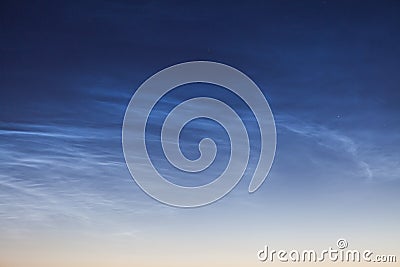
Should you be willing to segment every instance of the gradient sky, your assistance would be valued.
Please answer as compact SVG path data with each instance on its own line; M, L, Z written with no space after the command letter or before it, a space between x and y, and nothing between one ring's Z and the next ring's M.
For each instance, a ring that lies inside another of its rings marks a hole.
M323 249L334 245L338 238L345 237L352 248L372 249L382 254L399 254L400 188L400 3L396 1L272 1L237 4L205 2L201 3L141 1L1 1L0 9L0 266L100 266L259 266L256 253L266 245L276 248L308 248ZM192 121L182 133L182 151L190 158L198 157L197 143L203 137L213 137L220 148L215 166L198 176L188 177L178 173L165 162L157 133L168 111L185 99L196 96L208 96L223 99L232 105L245 122L252 142L250 163L243 179L231 193L216 203L198 209L180 209L163 205L145 194L131 178L122 154L121 131L124 113L131 97L142 82L165 67L192 60L210 60L230 65L247 74L261 89L268 100L276 120L278 144L274 164L267 179L258 191L248 195L247 189L259 150L254 118L244 104L223 89L201 84L182 86L163 98L150 117L153 127L148 132L153 163L173 181L187 185L197 185L209 182L223 169L229 144L223 129L210 120Z

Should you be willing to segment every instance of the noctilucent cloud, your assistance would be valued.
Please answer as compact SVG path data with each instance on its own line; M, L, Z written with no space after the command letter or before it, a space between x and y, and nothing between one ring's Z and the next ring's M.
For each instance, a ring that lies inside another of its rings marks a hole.
M194 266L252 266L258 264L256 252L267 243L277 248L303 247L324 248L344 236L351 246L363 246L384 253L396 253L400 248L398 242L400 171L400 75L400 5L398 1L327 1L282 1L174 3L151 1L3 1L0 5L0 245L0 266ZM164 205L146 195L132 179L124 161L121 140L122 125L126 108L136 89L152 75L169 66L194 60L206 60L227 64L245 73L257 84L268 101L274 115L277 132L277 151L269 176L257 192L248 195L248 187L260 153L260 138L254 116L243 101L223 88L207 84L191 84L178 87L159 101L150 115L146 132L147 144L153 164L170 181L187 187L209 183L223 171L229 158L229 138L221 125L205 118L192 121L182 131L180 144L183 154L192 160L199 157L198 142L205 137L213 138L219 150L214 164L199 174L178 172L164 157L160 140L161 123L175 106L192 97L206 96L222 100L235 109L245 123L250 140L250 162L240 183L230 194L214 204L195 209L180 209Z

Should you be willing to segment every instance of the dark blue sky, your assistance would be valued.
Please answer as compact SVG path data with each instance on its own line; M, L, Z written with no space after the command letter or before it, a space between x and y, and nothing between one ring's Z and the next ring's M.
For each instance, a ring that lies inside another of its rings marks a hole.
M400 1L337 1L266 1L239 3L235 1L190 3L186 2L124 1L0 1L0 204L0 236L14 236L15 232L28 231L35 225L40 229L62 222L73 228L95 228L91 222L105 219L101 229L130 229L130 220L137 220L141 226L148 225L146 212L169 214L168 210L141 192L131 179L124 163L121 144L121 128L125 110L135 90L149 77L165 67L192 60L210 60L230 65L242 71L257 83L268 100L276 120L278 136L277 152L270 176L254 198L258 201L267 201L279 196L297 202L347 191L345 199L368 199L374 202L379 195L392 206L380 211L384 213L398 207L400 182L400 74ZM249 175L246 182L225 201L250 201L243 193L248 184ZM200 122L197 127L213 130L223 139L224 135L217 126ZM164 99L167 108L186 93ZM198 87L195 94L219 94L210 89ZM183 144L190 152L199 136ZM386 220L398 221L397 215ZM187 138L194 132L188 131Z
M180 62L192 60L211 60L226 63L244 71L265 90L275 112L291 112L322 121L334 121L336 115L341 114L350 127L361 117L374 119L363 122L363 126L393 125L399 101L397 71L399 67L399 5L397 1L385 1L379 4L375 1L279 1L242 4L222 3L162 3L154 2L132 3L121 1L54 2L50 1L26 2L3 1L1 9L1 107L1 120L8 122L57 121L64 119L83 124L104 119L96 109L96 101L125 104L135 88L148 77L164 67ZM376 122L377 112L388 113Z

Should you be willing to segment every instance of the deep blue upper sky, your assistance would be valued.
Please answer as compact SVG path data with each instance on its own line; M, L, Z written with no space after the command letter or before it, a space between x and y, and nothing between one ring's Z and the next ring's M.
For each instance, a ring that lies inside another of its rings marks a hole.
M399 3L395 1L385 1L379 4L375 1L272 1L241 4L226 3L170 3L147 1L133 3L129 1L59 2L47 1L29 2L1 1L1 103L2 109L0 120L6 122L20 122L73 120L76 125L104 121L105 117L96 110L94 100L113 103L125 104L135 88L148 77L164 67L190 60L212 60L229 64L245 72L262 87L276 112L290 112L306 116L311 116L320 121L334 121L336 115L342 115L349 126L354 126L353 116L359 115L365 127L373 126L394 125L394 115L398 110L399 96L397 72L399 65ZM376 111L388 113L376 123Z

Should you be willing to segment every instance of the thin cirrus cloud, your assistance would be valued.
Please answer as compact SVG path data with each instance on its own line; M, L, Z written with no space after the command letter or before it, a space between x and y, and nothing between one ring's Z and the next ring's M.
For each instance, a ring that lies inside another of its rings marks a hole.
M38 3L4 3L1 8L0 51L2 70L0 74L0 243L14 245L17 256L23 242L6 242L13 239L27 240L29 236L39 232L40 238L30 238L35 244L46 235L68 234L79 243L81 236L107 236L114 240L131 239L136 250L153 255L155 240L161 241L170 257L174 257L174 249L202 240L215 243L218 251L226 245L223 235L230 236L229 245L242 244L245 250L232 250L232 254L241 255L248 251L250 263L259 247L254 240L262 245L272 236L289 246L302 233L311 243L313 232L320 236L359 232L359 238L372 236L389 243L388 230L397 237L398 211L399 155L399 62L398 6L397 2L356 1L262 2L245 5L234 3L182 3L178 6L156 2L130 3L122 1L98 1L94 3L48 2ZM271 171L265 183L255 194L248 195L247 188L260 152L257 127L248 109L227 92L195 86L166 97L152 114L147 135L154 163L169 179L193 185L210 181L224 169L230 143L221 127L208 120L195 121L183 130L181 144L184 154L193 159L199 155L197 145L200 138L213 137L219 145L216 166L198 176L176 176L176 170L166 163L159 141L160 124L170 109L190 96L211 96L230 103L246 124L251 141L250 163L242 181L227 197L212 205L196 210L175 209L161 204L148 196L134 183L125 164L121 144L121 129L125 110L132 95L142 82L161 69L178 63L195 60L211 60L231 65L249 76L263 91L275 116L277 129L277 151ZM48 255L49 243L43 242L43 255ZM298 221L304 223L305 231L299 231ZM218 240L209 237L208 233L217 233ZM105 243L92 238L99 247ZM370 205L377 208L371 217ZM331 228L321 230L326 223ZM247 236L250 227L254 234ZM241 240L232 241L238 234Z
M3 203L0 207L1 225L4 232L12 235L15 231L29 231L33 229L57 229L62 226L67 228L76 226L89 228L99 219L105 223L112 219L102 218L102 214L112 212L116 215L123 217L125 213L134 214L148 213L157 210L157 203L143 201L135 196L138 191L128 174L118 148L110 150L107 146L102 145L103 141L110 142L111 136L104 137L104 133L99 135L99 129L38 125L12 124L14 125L3 125L3 128L13 128L13 130L2 130L0 134L5 142L0 146L1 156L1 170L0 193Z

